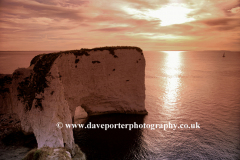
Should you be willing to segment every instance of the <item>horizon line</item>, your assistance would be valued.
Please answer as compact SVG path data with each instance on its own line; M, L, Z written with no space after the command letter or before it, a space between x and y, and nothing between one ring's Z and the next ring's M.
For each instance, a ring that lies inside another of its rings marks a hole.
M67 50L57 50L59 51L53 50L0 50L0 52L56 52L65 51L69 51ZM225 51L236 52L240 52L240 50L158 50L157 52L166 51L200 51L198 52L203 51ZM155 50L144 50L147 52L156 52ZM81 49L77 49L75 50L79 50Z

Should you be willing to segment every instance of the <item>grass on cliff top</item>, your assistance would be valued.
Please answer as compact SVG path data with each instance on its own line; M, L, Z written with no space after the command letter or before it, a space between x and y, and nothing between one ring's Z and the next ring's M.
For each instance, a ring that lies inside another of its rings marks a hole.
M107 46L103 47L98 47L90 49L86 48L83 48L79 50L74 50L62 51L53 53L45 54L41 54L34 57L31 62L30 65L34 64L45 55L56 54L74 54L77 58L77 56L81 56L86 55L84 56L89 56L88 52L93 51L101 51L108 50L110 53L111 54L116 58L117 58L114 52L114 50L119 49L135 49L142 54L142 49L138 47L132 46Z
M108 50L110 53L111 54L114 56L115 55L114 50L119 49L135 49L141 53L142 55L142 51L141 48L132 46L107 46L103 47L98 47L90 49L84 48L83 48L80 50L74 50L64 51L60 53L67 53L65 54L72 53L76 56L80 56L84 55L88 56L89 54L86 52L95 51L101 51ZM116 56L115 58L117 58Z

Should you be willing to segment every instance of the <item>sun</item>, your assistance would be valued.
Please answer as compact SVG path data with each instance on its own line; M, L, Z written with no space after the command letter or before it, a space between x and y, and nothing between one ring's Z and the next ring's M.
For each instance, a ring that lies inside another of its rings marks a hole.
M124 10L130 14L134 17L140 19L152 20L153 19L158 19L161 21L160 25L162 26L166 26L176 24L180 24L192 21L196 20L195 19L188 16L188 14L193 10L182 4L176 3L171 3L166 5L165 5L160 8L156 10L150 10L150 9L142 11L131 8L125 8Z
M153 10L149 11L149 15L152 17L159 18L161 21L161 26L166 26L174 24L180 24L196 20L193 18L188 17L188 15L192 10L182 5L176 4L171 4L163 7L158 10Z

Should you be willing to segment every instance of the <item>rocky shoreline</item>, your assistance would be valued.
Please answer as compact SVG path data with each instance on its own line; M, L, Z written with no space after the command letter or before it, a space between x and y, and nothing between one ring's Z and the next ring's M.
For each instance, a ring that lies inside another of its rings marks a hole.
M66 149L62 148L41 148L41 150L37 149L37 142L35 137L34 134L26 135L22 132L21 127L20 121L17 116L16 114L3 114L1 115L0 116L0 160L28 160L33 159L32 156L36 153L40 152L41 151L43 155L41 159L47 159L45 158L54 159L66 159L81 160L79 159L85 160L86 156L82 152L78 146L76 149L76 153L79 153L72 157L71 158L71 154ZM86 112L84 112L82 108L78 107L77 112L80 112L74 121L77 123L82 123L87 120L87 116Z
M3 114L1 115L0 116L0 160L14 160L23 159L30 150L37 147L37 143L35 138L33 134L29 135L24 135L24 134L21 129L20 119L18 118L16 114Z

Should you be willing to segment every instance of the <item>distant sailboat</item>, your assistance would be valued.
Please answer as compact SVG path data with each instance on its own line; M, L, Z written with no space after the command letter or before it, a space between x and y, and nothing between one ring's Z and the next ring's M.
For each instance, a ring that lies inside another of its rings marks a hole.
M225 53L224 51L223 57L225 57Z

